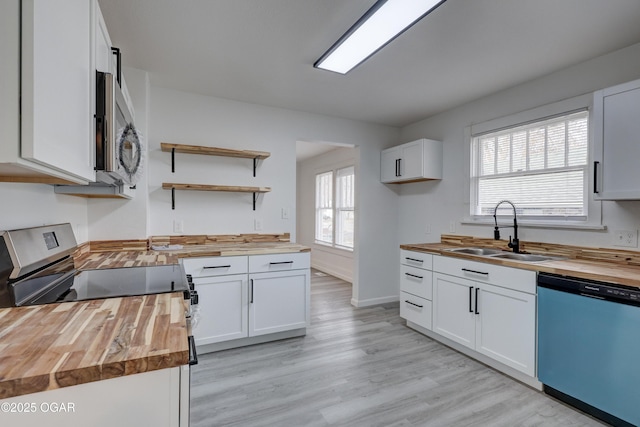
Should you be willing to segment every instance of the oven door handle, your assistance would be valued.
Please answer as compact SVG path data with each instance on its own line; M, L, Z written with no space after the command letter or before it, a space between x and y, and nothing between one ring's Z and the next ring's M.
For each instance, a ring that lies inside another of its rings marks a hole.
M188 363L190 366L198 364L198 360L195 342L194 336L190 335L189 337L188 335L189 351L189 361Z

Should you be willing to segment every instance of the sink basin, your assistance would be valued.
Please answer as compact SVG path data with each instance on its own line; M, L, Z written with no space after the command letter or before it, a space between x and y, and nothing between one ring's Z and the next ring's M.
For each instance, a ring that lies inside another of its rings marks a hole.
M490 256L493 258L511 259L526 262L539 262L562 259L563 258L541 255L530 254L514 253L500 253L502 254L497 254Z
M503 250L497 249L486 248L474 247L466 247L462 248L449 249L448 251L457 253L461 253L482 256L486 256L505 253Z

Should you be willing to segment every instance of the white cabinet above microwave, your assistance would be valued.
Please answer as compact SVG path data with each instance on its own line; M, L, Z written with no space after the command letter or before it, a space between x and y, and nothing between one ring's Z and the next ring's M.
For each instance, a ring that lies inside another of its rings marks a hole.
M0 40L0 71L3 81L0 85L0 181L56 183L86 183L95 180L92 140L93 136L92 106L94 99L92 83L93 65L90 45L86 40L92 40L94 1L78 0L38 1L32 0L3 0L0 4L0 18L3 34Z
M442 179L443 146L442 142L428 139L422 139L383 150L381 153L381 182L386 183L404 183L438 179Z

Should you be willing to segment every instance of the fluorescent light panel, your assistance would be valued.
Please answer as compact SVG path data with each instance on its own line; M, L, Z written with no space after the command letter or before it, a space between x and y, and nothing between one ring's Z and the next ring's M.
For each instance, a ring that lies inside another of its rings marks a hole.
M315 63L314 67L345 74L368 58L433 10L446 0L380 0L373 5L371 9L357 22Z

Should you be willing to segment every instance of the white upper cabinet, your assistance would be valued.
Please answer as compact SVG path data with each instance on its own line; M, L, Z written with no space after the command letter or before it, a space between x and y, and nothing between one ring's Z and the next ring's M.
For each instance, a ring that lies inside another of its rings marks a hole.
M387 149L382 151L381 156L381 181L384 183L402 183L438 179L442 179L442 172L443 150L442 142L425 139L421 139L416 141L411 142Z
M3 0L0 5L3 33L0 45L2 80L0 87L1 110L0 119L0 181L87 183L95 179L92 138L93 128L92 51L93 35L92 18L94 2L83 0L37 1L33 0Z
M637 166L637 160L640 156L640 80L637 80L595 92L593 113L594 147L593 157L594 163L594 198L601 200L640 200L640 170Z

